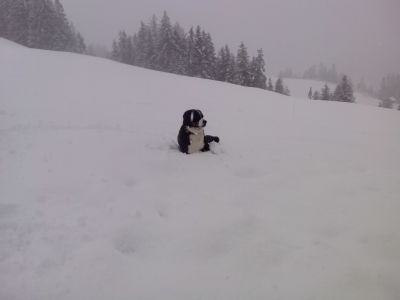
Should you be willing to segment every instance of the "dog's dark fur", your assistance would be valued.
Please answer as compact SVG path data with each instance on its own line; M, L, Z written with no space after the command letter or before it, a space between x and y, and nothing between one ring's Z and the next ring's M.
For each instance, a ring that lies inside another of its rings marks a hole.
M191 142L193 139L192 135L196 135L195 131L200 133L200 134L204 135L204 146L198 150L204 152L210 150L210 143L215 142L219 143L219 137L215 136L205 135L203 129L206 125L207 121L203 119L203 113L199 110L192 109L186 111L183 115L183 123L179 131L178 137L178 141L179 147L181 152L188 154L193 153L190 150Z

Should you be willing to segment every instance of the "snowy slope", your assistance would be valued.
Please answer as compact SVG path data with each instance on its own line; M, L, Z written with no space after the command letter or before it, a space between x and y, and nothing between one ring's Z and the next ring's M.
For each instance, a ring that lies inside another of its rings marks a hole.
M186 299L400 299L400 238L399 225L400 165L399 112L355 104L315 102L287 97L265 91L146 70L88 56L27 49L0 39L0 299L32 300L61 299ZM202 109L208 121L207 132L221 136L221 143L210 153L183 155L176 150L175 140L184 110L191 107Z
M308 94L310 86L314 92L316 90L321 91L325 84L325 82L314 80L302 79L284 78L284 84L288 86L290 90L292 96L299 98L308 99ZM378 107L380 100L374 98L367 95L361 93L355 92L354 95L356 99L356 103ZM335 84L328 83L331 92L335 91L336 86Z

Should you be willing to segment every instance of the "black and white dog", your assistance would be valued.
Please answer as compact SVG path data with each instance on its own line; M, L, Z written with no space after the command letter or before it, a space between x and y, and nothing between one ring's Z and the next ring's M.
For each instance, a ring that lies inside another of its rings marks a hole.
M183 123L179 131L178 138L178 142L181 152L189 154L201 151L203 152L211 150L210 149L209 143L214 142L212 141L219 143L219 137L215 136L205 135L203 129L208 121L204 120L202 112L199 110L192 109L187 111L183 115Z

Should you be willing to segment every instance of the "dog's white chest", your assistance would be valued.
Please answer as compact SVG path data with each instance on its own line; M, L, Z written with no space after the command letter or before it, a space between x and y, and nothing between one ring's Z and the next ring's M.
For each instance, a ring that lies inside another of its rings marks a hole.
M202 128L198 128L188 127L188 131L192 133L191 135L190 133L190 144L188 148L188 152L191 154L192 153L198 152L204 148L204 131Z

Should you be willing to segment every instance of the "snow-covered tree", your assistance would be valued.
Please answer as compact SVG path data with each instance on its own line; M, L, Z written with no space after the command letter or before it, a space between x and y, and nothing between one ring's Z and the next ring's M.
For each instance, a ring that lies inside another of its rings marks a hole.
M204 45L203 51L202 66L202 78L213 79L215 79L215 69L216 59L215 48L210 34L203 31L202 34L202 38Z
M195 76L196 70L195 66L196 60L195 39L195 34L193 28L194 27L191 27L188 33L186 40L186 47L187 45L186 52L186 59L187 57L186 64L186 71L187 75L191 76Z
M186 35L184 29L177 23L173 26L172 38L172 42L174 51L173 54L173 69L170 71L177 74L187 75L187 48Z
M253 57L250 67L250 71L251 77L250 82L250 86L259 88L264 89L268 88L267 87L266 82L266 76L264 75L265 69L265 64L264 57L262 49L258 49L257 53L257 57Z
M251 79L250 66L249 57L246 46L245 46L243 42L242 41L239 47L236 60L237 68L237 77L236 75L237 84L244 86L250 86L251 84Z
M8 18L7 14L9 13L10 0L0 0L0 37L8 38Z
M170 20L170 19L165 10L162 18L160 26L158 46L157 47L157 63L160 69L160 70L168 72L173 69L173 55L174 57L173 36L172 26Z
M216 75L215 79L219 81L227 81L228 74L230 66L230 53L229 48L226 44L226 46L220 49L218 53L216 64Z
M119 59L118 60L123 63L129 64L133 64L133 44L132 40L127 34L125 31L120 31L119 35L119 39L117 43L117 48L116 46L114 50L113 48L113 55L115 54L114 53L118 55Z
M49 0L36 0L30 2L30 8L28 20L29 20L29 35L28 46L30 47L44 49L54 49L57 43L56 39L57 35L57 16L55 12L54 4Z
M191 73L196 77L206 78L211 79L215 78L215 67L216 59L214 46L210 34L201 29L200 26L197 26L194 35L194 39L192 51L190 59L191 61ZM191 33L188 34L191 35Z
M134 42L132 42L133 46L134 58L133 64L143 67L153 69L158 69L157 54L157 41L158 33L154 32L158 27L154 16L149 26L142 22L140 24L140 28L138 32L135 36Z
M4 37L24 45L28 45L29 35L29 16L30 6L23 0L9 0L4 2L1 8L2 12L1 13L4 17L4 29L5 33Z
M269 77L267 89L270 91L274 91L274 87L272 81L271 77L270 79Z
M400 101L400 74L389 74L382 79L380 88L378 96L379 96L379 99L384 100L388 99L392 97L396 99L398 101Z
M159 37L159 28L158 17L157 19L156 15L153 15L151 19L149 27L150 27L150 31L152 40L154 44L154 45L158 45Z
M111 56L111 59L118 61L120 61L121 57L119 46L119 43L115 40L113 40Z
M60 1L59 0L55 0L54 5L56 16L55 24L57 32L54 42L54 50L65 50L69 48L71 48L71 44L73 44L72 39L73 32L72 31L70 25L68 21L63 7Z
M278 78L276 81L274 91L277 93L284 94L284 89L283 82L282 78Z
M113 41L111 57L116 60L158 70L208 79L214 79L242 85L266 88L265 64L261 48L250 64L246 48L242 42L238 52L237 60L227 45L220 50L217 57L211 35L197 26L196 29L191 28L187 34L177 22L173 27L166 11L159 22L154 15L148 24L141 22L138 32L130 38L124 31L120 32L118 39ZM272 82L270 82L271 89L273 89Z
M61 3L59 0L0 0L0 35L21 44L34 48L38 48L52 50L81 52L85 52L85 44L83 38L73 27L68 21Z
M86 51L86 45L83 37L79 32L75 32L74 36L76 37L74 38L75 44L75 48L71 51L78 53L85 53Z
M231 52L227 44L223 48L221 48L218 54L216 65L216 80L228 82L233 83L235 82L235 58L233 54Z
M312 66L304 72L303 77L303 78L310 79L316 79L333 83L337 83L338 81L338 74L336 70L336 66L333 64L329 69L322 63L321 62L318 66L314 65Z
M228 50L229 56L229 70L227 74L227 82L231 83L235 83L236 82L237 66L236 62L236 58L234 54Z
M146 62L147 66L151 69L158 70L157 57L158 34L158 25L157 20L155 16L154 15L148 27L146 39L147 49Z
M380 107L391 109L393 108L393 103L394 105L395 101L394 97L389 97L391 98L382 99L379 104L379 108Z
M333 100L337 101L346 102L355 102L355 98L353 92L353 88L351 82L346 75L344 75L341 82L338 84L334 92L333 96Z
M321 94L321 100L331 100L331 93L328 85L326 83L322 89Z

